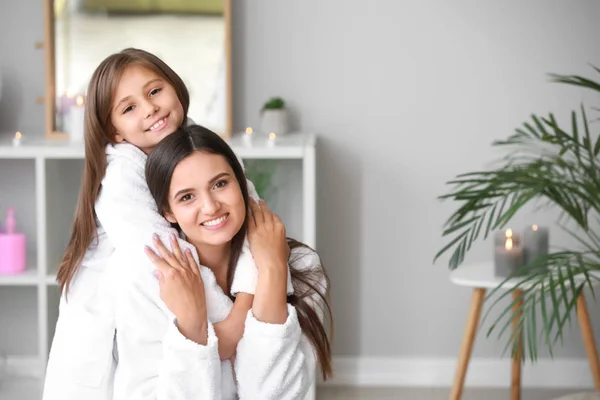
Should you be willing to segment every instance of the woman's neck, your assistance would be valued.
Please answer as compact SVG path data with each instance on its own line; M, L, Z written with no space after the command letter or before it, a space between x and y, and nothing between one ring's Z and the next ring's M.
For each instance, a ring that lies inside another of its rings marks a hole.
M192 243L196 247L201 265L209 268L214 274L219 285L225 292L227 288L227 274L231 247L230 243L216 246L203 243L203 244Z

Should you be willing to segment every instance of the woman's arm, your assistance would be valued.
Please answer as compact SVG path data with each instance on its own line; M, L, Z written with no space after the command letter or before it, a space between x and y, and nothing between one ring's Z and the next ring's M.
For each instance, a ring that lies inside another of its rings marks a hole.
M254 308L248 314L244 335L238 346L236 360L236 370L240 399L246 399L258 398L265 399L303 399L315 378L315 374L317 366L316 354L312 345L306 336L302 334L295 308L288 304L287 309L288 316L283 324L271 324L263 322L253 314ZM314 270L320 267L320 260L317 254L311 250L298 249L298 268ZM307 302L316 312L322 323L323 319L323 306L321 297L316 293L309 298ZM313 282L320 293L325 294L327 289L325 278L317 282Z
M314 379L315 367L315 353L307 338L303 336L299 323L296 309L286 303L285 283L287 279L289 249L285 236L285 228L277 216L272 214L264 203L260 201L260 208L253 202L252 207L253 218L249 224L249 241L259 269L259 280L252 309L248 314L244 335L238 346L236 360L236 374L238 381L238 393L241 399L302 399ZM302 261L309 267L321 266L317 254L311 251L304 256Z
M162 258L147 249L147 254L157 266L158 274L157 278L133 272L137 268L132 268L120 273L121 277L116 294L115 315L119 361L115 377L114 391L116 399L162 400L216 400L221 398L221 365L218 353L218 342L212 326L207 320L203 286L200 273L188 253L187 261L176 253L169 256L163 245L155 243ZM136 259L129 254L123 254L117 250L111 261L116 268Z

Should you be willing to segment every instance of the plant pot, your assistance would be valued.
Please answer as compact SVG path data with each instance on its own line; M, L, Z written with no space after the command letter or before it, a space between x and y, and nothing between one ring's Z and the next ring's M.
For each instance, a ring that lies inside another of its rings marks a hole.
M261 132L268 134L273 132L277 134L278 136L287 134L290 131L288 117L288 113L286 109L266 109L261 112Z

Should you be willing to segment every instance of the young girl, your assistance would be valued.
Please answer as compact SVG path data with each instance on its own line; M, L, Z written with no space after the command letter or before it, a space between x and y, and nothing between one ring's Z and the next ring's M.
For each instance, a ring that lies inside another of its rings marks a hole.
M218 135L201 126L189 126L180 129L161 142L148 158L146 169L146 179L157 206L197 250L204 265L212 270L224 291L229 289L223 278L235 266L235 255L239 253L247 230L252 253L260 271L252 308L248 313L244 335L239 343L236 356L237 394L242 399L301 399L313 378L316 354L325 378L331 374L330 346L323 324L323 309L330 311L325 297L328 281L317 254L310 248L285 236L285 228L277 216L272 214L264 202L257 203L249 199L242 167L229 147ZM189 250L182 252L173 241L172 252L155 239L161 258L149 248L145 250L160 272L160 288L167 306L174 311L183 308L198 290L196 286L201 281ZM197 341L210 348L210 332L201 316L195 320L199 325ZM286 286L289 265L295 290L287 305ZM207 229L197 222L214 219L221 222ZM235 387L232 377L222 376L222 387ZM198 296L195 308L202 309L202 297ZM252 215L247 212L249 202Z
M188 399L182 394L206 391L195 383L202 374L211 374L199 360L205 350L189 346L185 324L164 324L175 317L160 298L153 266L142 252L143 245L150 243L152 231L164 238L177 231L158 213L145 181L144 170L147 155L158 142L186 123L189 94L180 77L157 57L141 50L127 49L105 59L95 71L89 84L85 115L85 165L72 234L58 273L58 280L61 291L60 313L48 363L44 393L44 399L113 399L113 383L123 389L121 398ZM226 278L233 294L239 293L233 306L230 298L223 293L211 271L201 266L208 318L218 337L219 352L222 359L231 358L243 333L245 314L250 307L258 273L248 247L242 246L236 266ZM196 261L195 248L182 240L180 245L191 250ZM130 369L117 365L119 357L127 365ZM120 341L114 342L115 330L119 332ZM256 197L252 184L247 183ZM288 292L294 291L289 283Z

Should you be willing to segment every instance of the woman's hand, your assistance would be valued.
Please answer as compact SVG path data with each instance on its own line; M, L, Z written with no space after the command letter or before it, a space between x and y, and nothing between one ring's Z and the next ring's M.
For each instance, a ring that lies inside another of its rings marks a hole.
M287 288L288 260L290 252L285 233L285 227L277 215L272 214L264 201L260 200L260 205L251 199L250 204L252 215L248 223L248 238L252 255L258 267L259 277L255 293L252 309L255 318L262 322L274 324L283 324L287 319Z
M185 257L182 253L175 235L171 235L171 244L172 252L167 249L156 234L153 237L154 243L159 252L160 256L155 253L149 246L144 247L146 254L156 267L156 274L159 281L160 291L160 296L171 312L176 316L178 329L187 338L199 344L206 345L208 338L208 326L204 286L198 266L193 258L190 250L186 250Z
M285 266L287 272L287 263L290 252L286 237L286 230L284 225L277 215L272 213L264 201L261 199L258 204L252 199L250 199L251 216L248 223L248 238L252 255L259 269L278 267Z

